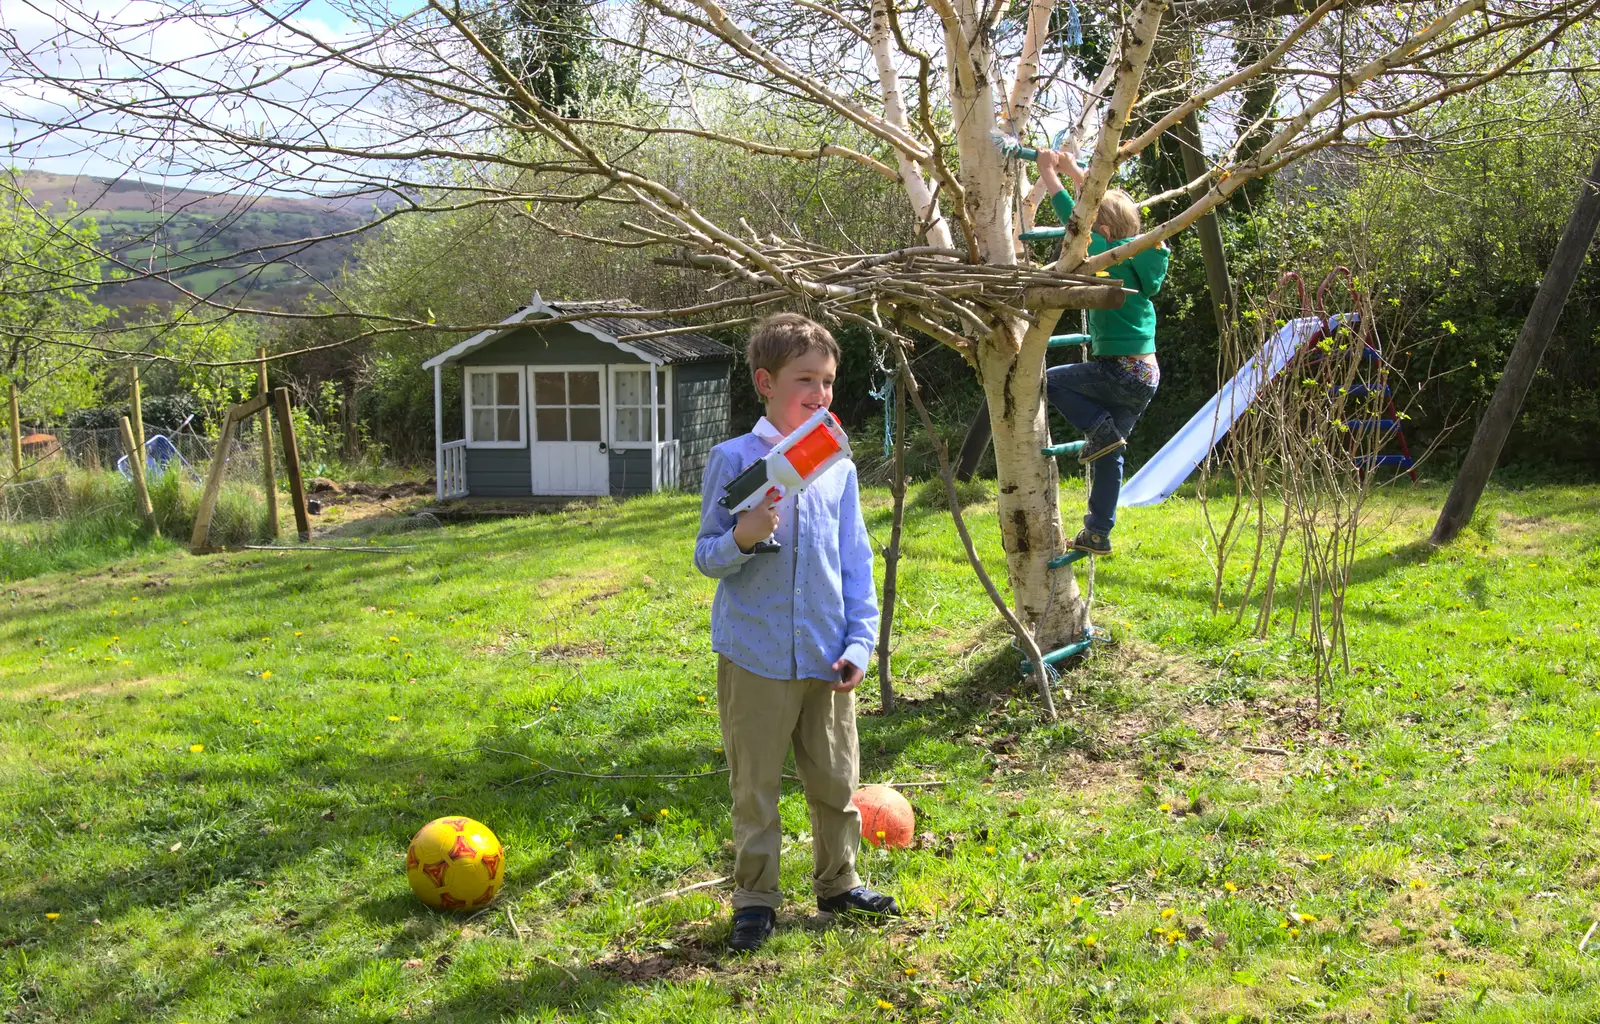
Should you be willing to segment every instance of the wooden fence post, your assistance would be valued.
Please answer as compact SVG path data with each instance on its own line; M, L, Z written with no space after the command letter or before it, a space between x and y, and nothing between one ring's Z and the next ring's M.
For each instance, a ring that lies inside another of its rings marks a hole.
M153 536L159 536L159 528L156 521L146 481L144 453L142 449L135 447L135 438L127 416L120 417L120 431L124 445L128 450L129 467L136 493L138 511Z
M276 539L280 532L280 527L275 485L275 472L272 439L272 410L266 407L260 414L263 480L267 504L267 531L270 538ZM258 395L268 394L266 348L258 347Z
M146 441L142 416L142 394L137 363L130 368L130 414L133 440L142 462ZM133 457L130 451L130 462Z
M286 471L290 481L291 495L299 540L303 542L309 542L311 530L304 487L298 455L296 435L292 420L288 389L279 387L273 393L285 455Z
M198 509L191 538L191 552L198 555L212 548L208 541L209 527L220 490L237 418L231 408L225 415L220 436L215 449Z
M12 382L9 389L9 430L11 451L15 475L22 472L22 459L19 403L16 385Z

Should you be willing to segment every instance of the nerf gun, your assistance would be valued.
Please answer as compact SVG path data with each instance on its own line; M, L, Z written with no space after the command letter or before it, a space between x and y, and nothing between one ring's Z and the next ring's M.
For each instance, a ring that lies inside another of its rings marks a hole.
M770 494L776 493L776 501L789 493L803 490L839 461L851 456L848 440L837 418L825 408L817 411L762 458L726 484L718 503L735 515L756 507ZM751 553L775 552L781 548L778 542L769 539L756 543Z

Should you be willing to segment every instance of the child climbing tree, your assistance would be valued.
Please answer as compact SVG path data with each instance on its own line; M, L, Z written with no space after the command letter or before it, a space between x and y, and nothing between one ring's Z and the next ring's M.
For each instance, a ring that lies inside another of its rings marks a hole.
M148 13L107 14L63 0L41 26L0 39L9 62L0 89L47 98L7 113L62 141L83 126L77 141L139 173L146 142L206 180L297 192L333 189L391 197L401 216L472 203L498 205L568 243L657 250L666 263L701 270L718 288L676 308L606 316L686 316L733 327L784 304L868 328L892 344L915 335L957 349L981 380L993 423L1000 523L1016 619L1045 647L1084 631L1087 612L1068 571L1047 568L1064 543L1055 464L1039 454L1051 438L1042 399L1045 348L1064 310L1117 307L1124 292L1096 274L1187 229L1250 182L1335 146L1369 145L1427 130L1419 112L1503 75L1556 61L1554 43L1597 12L1596 2L1363 4L1193 0L1095 5L1046 0L1017 4L955 0L903 5L893 0L638 0L597 10L592 42L630 88L582 108L547 104L486 37L495 5L439 2L404 16L363 4L336 38L306 22L300 4L157 3L167 20L213 38L215 56L183 63L147 41ZM721 147L756 174L773 160L801 161L887 181L903 192L913 226L899 249L877 253L826 245L797 231L757 233L737 217L719 220L687 198L675 176L645 171L639 152L686 135ZM1172 212L1108 252L1086 255L1101 199L1119 173L1195 115L1205 118L1200 173L1145 204ZM1046 258L1018 239L1032 220L1031 167L997 140L1061 139L1088 159L1059 255ZM368 316L351 336L418 330L476 331L487 324L438 324L423 317ZM802 109L810 140L773 136L766 109ZM747 111L746 130L713 130L703 115L711 107ZM1270 80L1274 105L1244 102Z

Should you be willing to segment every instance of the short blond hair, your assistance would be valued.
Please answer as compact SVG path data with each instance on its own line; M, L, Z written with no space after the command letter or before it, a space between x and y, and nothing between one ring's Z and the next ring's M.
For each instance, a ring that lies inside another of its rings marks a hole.
M1119 189L1110 189L1103 195L1098 211L1096 225L1109 242L1133 237L1141 232L1141 219L1138 206L1128 193Z
M772 315L763 320L750 335L746 348L746 358L753 378L756 370L765 369L774 375L786 364L809 353L818 352L831 357L837 365L841 357L839 346L829 331L820 324L800 314L787 312Z

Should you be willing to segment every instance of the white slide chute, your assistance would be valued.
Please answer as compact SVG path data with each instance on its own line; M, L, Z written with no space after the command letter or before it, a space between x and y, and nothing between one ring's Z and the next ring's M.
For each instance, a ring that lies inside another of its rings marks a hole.
M1154 505L1164 501L1183 483L1256 399L1262 387L1280 373L1299 349L1322 330L1323 319L1312 316L1290 321L1269 338L1260 351L1147 462L1121 489L1118 507Z

